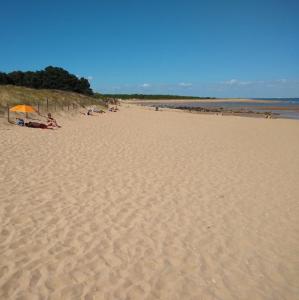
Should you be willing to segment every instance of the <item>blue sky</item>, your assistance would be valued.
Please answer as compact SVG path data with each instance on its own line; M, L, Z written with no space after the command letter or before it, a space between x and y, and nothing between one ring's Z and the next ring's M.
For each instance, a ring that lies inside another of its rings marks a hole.
M63 67L72 73L89 78L92 88L97 91L108 93L157 93L225 97L299 97L299 0L212 0L208 1L192 0L179 1L175 0L149 0L145 1L115 0L87 0L83 1L31 0L9 0L1 3L0 16L0 70L6 72L17 70L38 70L50 65Z

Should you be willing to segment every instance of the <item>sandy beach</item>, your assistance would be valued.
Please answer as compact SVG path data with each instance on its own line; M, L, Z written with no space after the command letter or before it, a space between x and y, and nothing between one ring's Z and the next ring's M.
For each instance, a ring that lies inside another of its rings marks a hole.
M58 130L32 129L0 124L0 299L96 299L103 300L129 299L210 300L214 299L269 300L297 300L299 293L299 121L278 119L264 119L229 116L203 115L167 110L158 111L148 108L123 105L118 113L107 113L96 117L78 116L57 118L63 127Z

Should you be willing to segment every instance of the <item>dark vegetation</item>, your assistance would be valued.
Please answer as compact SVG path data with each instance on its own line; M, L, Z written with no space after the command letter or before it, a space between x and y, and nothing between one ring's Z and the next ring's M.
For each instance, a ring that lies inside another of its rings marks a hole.
M87 79L83 78L84 77L78 78L62 68L49 66L43 70L34 72L30 71L24 72L20 71L16 71L8 73L0 72L0 85L9 85L22 86L37 89L53 89L57 90L70 91L80 93L86 95L93 95L93 92Z
M110 98L125 99L123 100L130 99L148 100L152 100L173 99L216 99L212 97L199 97L189 96L169 95L159 95L139 94L105 94L95 93L94 96L98 98Z
M214 99L210 97L179 96L181 95L169 95L131 94L107 94L93 93L88 80L82 77L80 78L59 67L48 66L43 70L32 72L34 71L15 71L8 73L0 72L0 85L8 85L21 86L36 89L46 89L68 91L74 92L90 96L92 95L96 98L104 100L113 99L124 99L122 100L131 99L147 100L174 99Z

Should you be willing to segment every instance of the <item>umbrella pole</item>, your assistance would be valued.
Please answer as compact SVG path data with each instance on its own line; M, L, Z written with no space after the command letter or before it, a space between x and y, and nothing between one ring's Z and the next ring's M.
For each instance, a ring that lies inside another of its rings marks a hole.
M7 104L7 112L8 122L10 122L10 115L9 104Z

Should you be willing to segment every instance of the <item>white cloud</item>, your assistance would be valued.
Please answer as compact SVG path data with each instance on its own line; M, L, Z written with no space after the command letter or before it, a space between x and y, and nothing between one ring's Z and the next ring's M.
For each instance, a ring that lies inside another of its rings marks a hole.
M250 81L242 81L235 79L230 79L232 80L224 81L223 80L222 84L230 86L234 86L241 85L243 86L252 84L254 82Z
M190 83L181 82L180 84L179 82L179 86L184 87L190 87L193 85Z
M93 80L93 76L87 76L87 78L90 82L91 81Z
M283 79L282 76L275 79L267 80L268 79L260 80L262 79L254 80L241 80L234 78L226 81L200 82L201 81L189 83L184 82L162 83L135 83L115 85L106 88L106 92L137 93L142 93L144 92L156 94L176 94L202 96L229 97L298 97L299 93L299 79Z
M220 82L219 84L229 86L245 86L249 85L254 86L260 85L261 86L269 86L273 87L274 86L285 85L294 84L299 81L294 80L290 80L282 78L283 79L269 80L262 80L246 81L242 81L237 79L233 79L225 81Z
M151 85L148 83L143 83L141 86L141 87L146 88L150 87Z
M250 81L240 81L239 84L242 85L249 85L253 83Z
M281 79L278 79L277 82L282 83L287 83L287 79L283 79L285 78Z
M230 85L234 85L238 83L238 80L234 79L230 79L232 80L224 81L223 84Z

